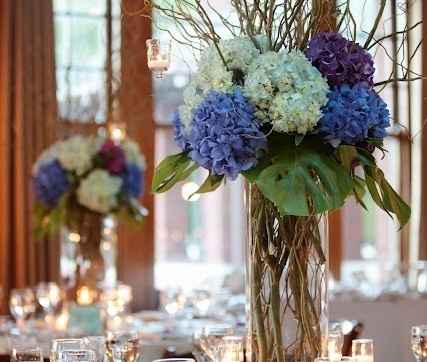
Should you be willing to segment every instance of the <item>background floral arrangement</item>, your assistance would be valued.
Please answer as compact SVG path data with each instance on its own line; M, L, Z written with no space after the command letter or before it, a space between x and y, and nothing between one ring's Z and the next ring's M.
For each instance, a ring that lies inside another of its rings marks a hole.
M81 212L89 212L101 215L114 214L139 223L147 211L139 205L138 198L143 195L145 162L144 156L140 152L138 144L128 138L118 144L107 138L77 135L54 144L42 153L33 168L33 181L36 198L35 212L36 216L36 230L39 235L56 231L62 225L73 226Z

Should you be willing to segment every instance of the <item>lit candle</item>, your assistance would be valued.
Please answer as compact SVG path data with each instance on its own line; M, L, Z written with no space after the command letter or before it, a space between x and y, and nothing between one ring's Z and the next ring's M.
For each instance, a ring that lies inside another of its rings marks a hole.
M86 286L83 286L78 289L77 294L77 303L81 305L89 305L94 303L96 296L96 292L90 288Z
M352 342L352 356L355 362L373 362L374 360L374 355L373 340L369 339L357 339Z
M113 142L117 144L121 143L126 137L126 124L121 122L122 123L110 123L109 127L109 131L110 137Z
M225 336L219 348L220 352L220 362L243 362L244 358L243 338L238 336Z
M63 310L60 315L56 318L55 323L55 329L58 331L66 331L67 329L68 324L69 316L68 312L65 310Z

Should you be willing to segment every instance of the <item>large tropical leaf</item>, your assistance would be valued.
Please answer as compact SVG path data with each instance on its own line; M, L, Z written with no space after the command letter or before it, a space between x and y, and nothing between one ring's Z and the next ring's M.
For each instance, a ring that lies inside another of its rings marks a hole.
M320 213L341 207L346 198L353 188L352 175L324 148L318 147L303 141L298 147L285 142L281 145L283 151L274 158L272 164L261 171L254 181L264 195L276 205L282 214L301 216L307 216L313 213Z
M167 157L156 167L153 179L152 186L152 191L158 193L162 193L167 191L171 189L175 184L188 178L199 166L189 159L186 153L181 153L173 155Z

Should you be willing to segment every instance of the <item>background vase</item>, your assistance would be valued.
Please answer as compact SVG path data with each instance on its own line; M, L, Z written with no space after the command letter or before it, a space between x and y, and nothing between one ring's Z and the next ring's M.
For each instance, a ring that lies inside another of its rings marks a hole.
M254 362L312 361L321 355L328 328L328 298L327 294L328 270L328 237L326 216L281 216L277 208L254 186L249 186L247 192L248 230L246 277L247 281L248 311L248 328L247 361Z
M105 288L110 288L117 285L117 223L115 218L109 215L107 216L85 211L80 217L80 221L77 226L69 227L63 227L61 234L61 242L60 275L62 284L66 292L68 301L80 302L80 304L90 304L98 301L101 291ZM85 295L78 295L84 290Z

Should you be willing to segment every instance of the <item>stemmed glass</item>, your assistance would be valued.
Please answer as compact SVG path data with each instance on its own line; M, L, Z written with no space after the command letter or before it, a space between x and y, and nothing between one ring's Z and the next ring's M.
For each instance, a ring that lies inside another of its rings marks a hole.
M22 289L12 289L9 302L9 308L12 315L15 319L17 324L18 330L23 331L25 328L25 321L29 316L35 312L36 307L35 298L34 294L32 290L28 288Z
M139 359L139 349L140 345L138 335L136 334L121 332L108 332L106 340L106 355L109 361L119 361L134 362Z
M85 348L94 351L97 362L103 362L106 351L106 338L103 336L89 336L83 338L82 343Z
M46 321L51 328L54 321L53 320L53 316L55 312L60 304L62 300L62 294L61 290L57 284L52 282L46 283L40 283L37 287L36 293L38 302L41 306L46 315Z
M344 336L341 325L337 324L338 325L331 326L328 331L327 348L328 356L331 361L340 361L342 357L342 351L344 340Z
M352 341L352 356L354 361L357 362L373 362L374 360L374 344L372 339L357 339Z
M427 325L421 325L419 326L413 326L411 330L411 346L413 354L417 362L427 362Z
M228 336L232 336L234 333L234 328L228 325L214 325L203 328L201 337L200 342L201 347L207 356L213 360L218 361L220 357L221 349L223 342L224 338Z

